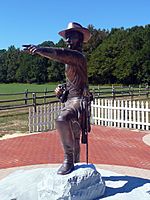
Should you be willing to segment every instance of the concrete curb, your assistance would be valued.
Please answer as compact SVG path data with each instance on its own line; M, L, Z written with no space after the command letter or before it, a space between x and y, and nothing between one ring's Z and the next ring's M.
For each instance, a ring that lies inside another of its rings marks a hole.
M150 146L150 134L147 134L149 135L145 135L143 138L143 141L145 144Z

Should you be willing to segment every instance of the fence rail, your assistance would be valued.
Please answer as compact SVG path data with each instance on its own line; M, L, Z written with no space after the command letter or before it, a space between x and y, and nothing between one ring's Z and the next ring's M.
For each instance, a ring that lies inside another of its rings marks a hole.
M141 96L146 96L144 97L149 98L150 91L150 87L149 85L143 86L139 85L139 87L133 87L129 85L130 86L116 86L112 85L112 87L99 87L101 86L93 87L92 90L93 93L95 98L112 98L114 99L122 97L126 97L131 99L132 101L134 97Z
M94 99L94 100L91 105L91 120L92 124L106 126L110 126L122 128L127 128L143 130L150 130L150 106L148 101L145 102L141 101L121 100L99 99ZM37 106L37 107L36 111L32 106L29 111L29 131L31 132L51 130L55 129L55 120L59 114L60 110L63 106L64 105L59 102L56 102L46 105Z
M53 92L52 94L53 91L48 91L46 92L34 92L22 93L8 94L11 95L12 95L16 97L18 95L23 95L23 97L12 99L8 99L0 100L0 110L6 110L20 108L29 107L33 106L36 107L36 106L49 103L51 101L57 101L56 96ZM7 96L9 95L7 94L0 94L0 96ZM44 93L44 95L40 95Z
M46 90L42 92L29 92L27 89L25 92L21 92L13 94L1 94L0 92L0 110L6 110L20 108L29 107L34 106L36 110L36 106L49 103L49 102L57 100L53 90ZM113 99L122 98L126 97L131 99L132 101L134 97L139 96L144 96L145 98L149 98L150 91L150 87L148 85L144 87L140 86L135 88L130 86L126 87L122 86L102 87L98 86L97 87L93 87L90 89L93 94L94 98L109 98ZM10 99L7 97L9 96L13 97ZM1 98L3 98L5 97L7 98L2 100Z

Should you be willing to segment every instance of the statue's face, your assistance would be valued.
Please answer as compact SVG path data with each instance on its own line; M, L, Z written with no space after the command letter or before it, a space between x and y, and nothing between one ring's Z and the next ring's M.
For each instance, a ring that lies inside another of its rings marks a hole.
M77 31L70 31L66 33L66 41L68 48L73 49L78 49L79 45L79 43L83 42L83 37L82 33L81 33Z

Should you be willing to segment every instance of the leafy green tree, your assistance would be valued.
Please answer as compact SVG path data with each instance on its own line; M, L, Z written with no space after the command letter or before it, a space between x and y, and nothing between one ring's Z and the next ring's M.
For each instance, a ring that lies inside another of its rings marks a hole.
M16 82L15 76L16 72L16 71L19 67L19 61L18 63L19 59L18 61L19 56L19 52L20 52L18 48L17 50L14 46L10 46L8 49L7 53L6 54L6 58L5 63L7 70L7 82Z
M88 25L88 30L90 31L91 35L91 37L89 41L83 45L83 50L86 55L87 59L88 61L92 53L103 41L107 36L108 35L108 31L99 29L98 30L94 28L94 26L92 25Z
M65 48L66 46L66 44L64 40L62 39L60 39L58 43L57 42L55 46L58 47L60 47Z
M6 82L7 74L7 68L5 64L6 56L6 50L0 50L0 81L1 83L5 83Z
M65 70L65 66L64 64L53 61L48 61L48 70L47 68L48 74L48 81L51 82L64 82L65 80L65 72L64 74Z
M20 67L17 69L16 74L16 78L17 82L24 83L28 82L32 82L32 80L33 78L35 82L35 78L34 73L35 73L32 67L33 67L33 56L27 54L23 52L21 52L20 55Z
M137 84L142 83L149 82L149 76L150 78L149 70L150 66L148 61L149 59L149 44L150 36L149 38L150 33L149 26L145 27L136 27L129 29L124 30L124 28L116 29L112 29L110 33L104 40L92 53L89 63L89 77L92 82L101 83L112 83L117 82L115 83L130 84Z
M39 44L39 46L46 47L54 47L56 45L51 41L44 41L43 43Z
M39 56L35 56L33 62L33 67L35 79L37 83L43 83L47 82L47 59L45 58L43 58Z

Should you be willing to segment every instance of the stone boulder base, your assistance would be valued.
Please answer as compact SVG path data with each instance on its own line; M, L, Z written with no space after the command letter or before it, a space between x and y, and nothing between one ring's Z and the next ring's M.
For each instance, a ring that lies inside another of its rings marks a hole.
M104 194L105 190L105 185L100 174L92 164L88 165L84 164L79 164L75 166L74 171L67 175L57 175L57 168L41 168L29 170L19 170L11 174L5 178L0 181L0 199L7 200L93 200L98 199Z

